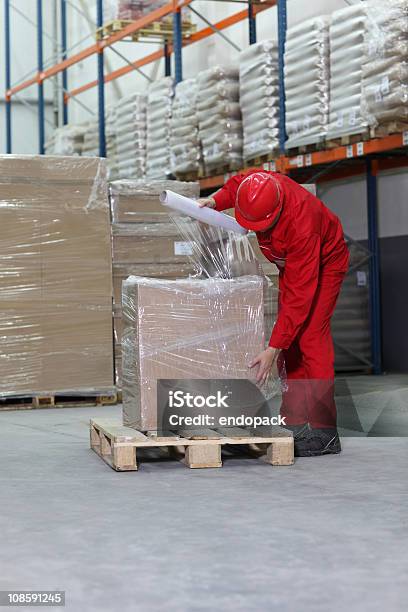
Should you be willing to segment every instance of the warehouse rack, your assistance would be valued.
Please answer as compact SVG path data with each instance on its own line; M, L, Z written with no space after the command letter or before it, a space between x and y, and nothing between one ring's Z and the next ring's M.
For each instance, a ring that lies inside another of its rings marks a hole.
M215 34L238 48L222 31L240 22L247 20L250 45L256 42L256 18L258 14L273 7L277 8L280 88L279 104L280 108L280 153L275 160L265 163L266 168L286 173L299 180L321 182L366 173L367 185L368 244L371 253L370 266L370 308L373 373L382 372L381 355L381 330L377 176L379 170L408 166L406 151L408 143L408 132L394 134L328 150L322 150L300 155L288 156L285 151L285 113L284 58L287 24L287 0L227 0L247 7L213 25L192 6L195 0L171 0L165 5L109 35L97 38L93 44L72 55L68 55L67 42L67 4L73 6L69 0L60 0L60 31L61 61L44 69L43 51L42 0L37 0L37 69L30 78L12 86L11 71L10 0L4 0L5 38L6 128L6 151L11 154L12 148L11 117L13 96L35 84L38 89L38 116L39 152L44 154L44 81L62 73L63 124L68 124L68 103L83 92L96 87L98 91L99 147L100 157L106 155L105 130L105 108L104 85L135 70L141 72L142 67L164 58L166 76L171 72L170 56L174 54L174 76L176 84L183 79L182 60L183 48ZM170 41L164 39L162 48L132 62L116 51L126 62L125 66L105 74L104 63L104 53L107 48L114 50L114 45L164 17L173 16L173 35ZM96 79L82 86L69 90L67 73L70 67L96 54L98 59ZM183 38L181 10L188 6L207 26L193 33L187 38ZM225 181L225 174L201 179L201 187L204 192L220 187ZM96 0L97 11L95 30L103 28L103 0Z

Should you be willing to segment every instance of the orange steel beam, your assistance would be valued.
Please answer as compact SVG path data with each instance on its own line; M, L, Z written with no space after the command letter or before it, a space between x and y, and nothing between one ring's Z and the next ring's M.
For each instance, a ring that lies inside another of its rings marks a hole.
M38 74L34 77L18 85L7 90L6 95L9 99L14 94L36 83L41 82L48 78L52 77L73 65L95 54L99 53L105 48L123 39L149 24L160 19L166 15L171 13L190 3L193 0L182 0L179 2L176 0L171 0L169 3L155 10L129 25L119 32L93 44L68 58L60 62Z
M317 151L308 155L300 155L292 157L281 157L275 161L277 171L286 173L291 170L312 168L317 165L322 165L348 159L354 160L354 166L347 168L338 168L321 177L317 182L326 182L359 175L365 172L364 157L403 148L408 146L408 132L405 132L354 144L349 147L343 146L328 150ZM400 158L389 158L374 160L376 172L390 169L408 167L408 155ZM214 189L222 186L225 179L224 175L206 177L200 180L201 189Z
M112 81L122 76L131 72L136 68L139 68L160 59L164 56L164 52L160 50L133 62L133 67L129 65L124 66L106 75L104 79L105 83ZM214 27L219 30L227 28L239 22L248 17L248 10L243 10L214 24ZM187 46L193 43L204 39L214 34L213 28L207 27L195 33L187 39L183 39L183 46ZM65 101L83 92L93 88L97 85L97 79L82 86L72 90L65 95ZM254 5L258 6L257 13L261 12L275 5L277 0L271 0L270 2L260 5ZM172 47L170 44L168 48L168 53L172 52ZM190 2L184 2L185 5Z

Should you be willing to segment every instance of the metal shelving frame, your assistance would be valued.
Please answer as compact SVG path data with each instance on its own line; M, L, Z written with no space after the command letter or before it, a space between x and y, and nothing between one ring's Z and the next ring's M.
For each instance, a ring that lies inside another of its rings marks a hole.
M67 5L70 0L60 0L60 61L44 70L43 55L42 0L37 0L37 69L33 76L15 85L11 84L11 69L10 0L4 0L5 77L6 123L6 151L12 153L12 97L30 86L38 85L38 116L39 152L44 153L44 99L43 84L46 79L62 74L63 108L63 124L68 123L68 103L85 91L96 87L98 91L99 151L101 156L105 156L105 106L104 85L135 70L140 72L142 67L164 58L165 62L165 74L169 75L171 71L170 56L174 54L174 75L176 84L183 79L182 60L183 48L215 34L237 47L222 31L242 21L247 21L250 45L256 42L256 18L259 13L276 6L278 29L280 96L280 154L277 159L266 164L266 168L292 175L300 180L322 182L365 173L367 185L368 242L371 254L370 265L370 312L372 347L372 372L378 374L382 372L381 341L380 261L378 230L377 174L380 170L408 166L406 151L408 144L408 132L395 134L329 150L323 150L304 155L288 156L285 151L285 110L284 59L287 25L287 0L229 0L238 4L245 4L245 8L213 24L191 7L207 26L194 33L188 38L182 39L181 9L190 6L195 0L169 0L167 4L116 32L71 55L67 51ZM167 15L173 15L173 41L164 41L162 48L132 62L117 52L126 62L125 66L105 74L104 67L104 53L107 48L114 48L114 44ZM94 55L98 57L96 79L79 87L68 90L68 68ZM222 185L226 177L222 175L201 179L202 191L212 190ZM96 28L103 25L103 0L97 0Z

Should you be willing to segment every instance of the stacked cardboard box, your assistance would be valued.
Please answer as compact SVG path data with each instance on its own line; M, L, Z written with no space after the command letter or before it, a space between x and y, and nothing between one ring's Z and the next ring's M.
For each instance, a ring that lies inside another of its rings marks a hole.
M113 391L112 310L112 288L109 213L106 176L106 162L97 158L0 155L0 222L3 234L0 249L0 334L2 338L0 361L0 396L105 393Z
M128 276L133 275L163 279L174 279L187 277L195 271L194 266L189 259L192 254L190 244L181 237L177 228L171 221L166 210L159 201L159 195L163 190L170 189L187 197L195 198L199 196L199 183L172 181L117 180L110 184L110 194L112 221L113 284L114 290L114 316L116 379L119 387L121 383L121 358L122 312L121 303L122 283Z

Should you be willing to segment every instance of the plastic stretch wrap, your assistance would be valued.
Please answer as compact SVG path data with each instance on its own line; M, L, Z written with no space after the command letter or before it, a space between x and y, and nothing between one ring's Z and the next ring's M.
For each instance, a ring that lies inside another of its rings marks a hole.
M46 395L86 393L112 391L113 377L111 297L112 293L110 227L105 160L74 157L24 156L9 155L0 157L0 220L3 233L0 249L0 322L2 345L0 360L0 395Z
M261 253L255 233L242 235L203 223L184 216L179 216L172 212L171 217L173 222L177 227L181 238L189 247L189 259L194 270L195 276L202 278L220 278L229 279L247 275L258 275L263 278L264 288L264 299L265 335L269 339L277 315L278 294L277 269L275 265L267 261Z
M330 82L330 108L328 137L333 139L344 135L361 133L367 125L361 113L362 75L362 68L365 61L365 53L364 36L367 20L367 7L371 2L361 3L346 7L333 13L330 29L330 65L331 69Z
M242 115L244 146L243 144L243 152L244 159L249 159L272 152L279 147L279 89L278 66L278 54L277 43L271 40L267 40L252 45L240 54L240 103Z
M327 133L329 102L329 17L321 16L306 21L294 27L288 28L285 53L286 126L288 137L285 147L290 148L319 142Z
M104 0L104 20L105 22L113 20L135 20L139 19L146 14L168 3L168 0Z
M45 145L46 154L50 155L73 156L82 154L84 136L88 126L85 124L83 125L67 125L56 129L50 139Z
M170 77L166 77L151 84L148 89L147 112L147 144L146 175L147 179L163 179L170 175L171 171L170 164L170 128L172 101L174 90L173 79Z
M198 94L197 103L199 127L199 136L202 144L204 165L207 172L219 167L227 165L232 170L240 167L242 163L242 148L243 142L241 112L239 102L239 73L237 68L217 66L198 74Z
M142 179L145 173L146 159L146 95L134 93L121 99L118 103L115 128L118 172L121 178Z
M156 430L158 426L157 419L157 380L164 379L193 380L234 379L255 381L256 368L250 369L248 365L264 347L265 342L263 320L263 280L258 276L246 276L234 279L190 279L171 281L131 277L123 283L123 314L125 326L122 339L123 391L123 417L126 425L142 430ZM280 388L279 379L272 376L261 390L266 398L270 397Z
M371 2L366 5L367 17L364 41L365 51L365 60L363 66L363 90L361 106L363 117L372 128L393 122L405 124L408 120L408 0L384 0L380 2Z
M189 182L165 180L160 181L130 180L119 180L110 183L110 198L112 217L114 223L147 223L162 222L168 220L168 212L165 207L161 204L159 198L161 193L166 190L173 190L182 195L195 200L199 197L200 189L199 183L195 182Z
M175 93L172 110L170 143L171 147L171 169L173 174L181 174L191 172L198 172L200 167L201 151L198 130L197 99L198 91L198 87L196 79L188 79L177 84L175 88Z

